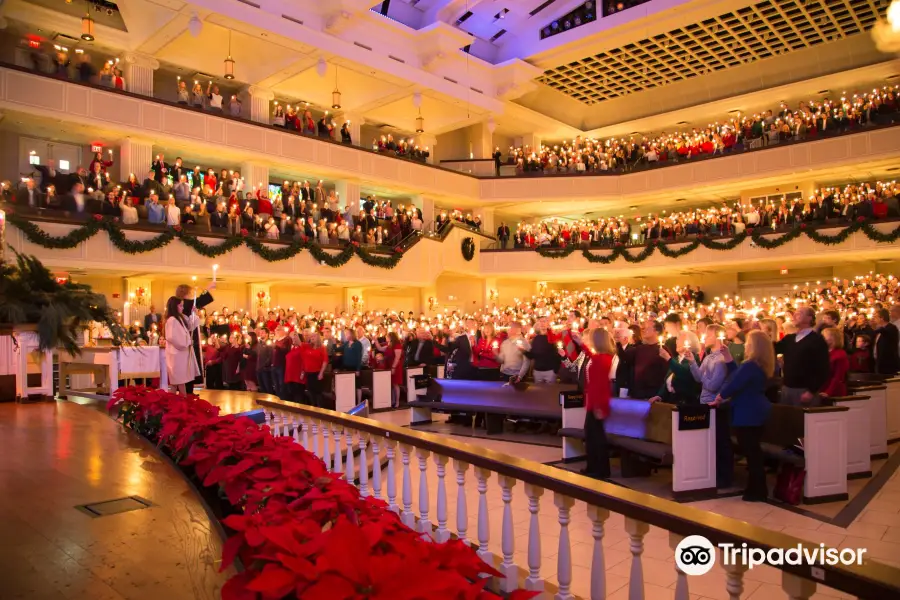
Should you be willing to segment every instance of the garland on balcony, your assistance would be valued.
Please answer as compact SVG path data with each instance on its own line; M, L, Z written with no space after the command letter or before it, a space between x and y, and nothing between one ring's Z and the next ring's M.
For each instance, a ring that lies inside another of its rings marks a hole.
M475 245L474 241L472 237L467 237L462 240L461 249L463 258L467 261L471 261L473 259L475 252Z
M288 435L273 435L267 425L260 426L248 417L218 416L219 409L198 398L140 386L119 388L106 406L124 426L152 441L199 485L216 492L228 516L222 522L231 534L223 545L221 570L227 569L238 557L246 570L231 577L221 589L222 600L326 599L331 600L371 600L391 598L438 598L448 600L498 600L498 596L485 590L485 576L502 577L500 573L480 559L472 548L459 539L436 544L406 526L384 501L362 496L357 488L340 473L330 472L323 461ZM506 600L528 600L539 594L517 589Z
M875 228L871 221L861 218L833 234L828 234L807 228L806 224L800 224L791 230L777 237L767 237L762 232L749 228L740 234L723 241L718 241L701 235L689 242L672 242L666 243L659 240L652 240L634 255L624 245L618 244L606 255L594 254L591 250L574 245L563 248L536 248L537 253L542 257L555 259L566 258L580 249L585 259L594 264L609 264L621 257L627 262L633 264L645 261L657 251L667 258L678 258L686 255L701 247L717 251L725 251L732 250L748 239L757 246L764 249L776 249L804 235L814 242L830 246L841 244L849 239L854 233L861 232L869 239L877 243L893 243L900 240L900 226L889 232L884 233ZM672 246L682 246L677 249Z
M85 223L62 236L50 235L36 224L15 213L8 213L7 218L8 223L20 229L30 242L48 249L72 249L103 231L107 232L112 243L117 249L128 254L140 254L160 249L177 239L205 258L215 258L239 248L243 245L267 262L287 261L307 249L315 260L330 267L336 268L347 264L355 254L367 265L385 269L393 269L402 258L403 248L396 247L390 256L377 255L353 242L336 253L330 253L313 241L304 239L294 240L288 245L277 248L268 247L264 241L249 235L247 230L241 230L240 235L234 235L217 244L208 244L195 235L185 232L179 225L145 241L128 240L120 223L97 215Z

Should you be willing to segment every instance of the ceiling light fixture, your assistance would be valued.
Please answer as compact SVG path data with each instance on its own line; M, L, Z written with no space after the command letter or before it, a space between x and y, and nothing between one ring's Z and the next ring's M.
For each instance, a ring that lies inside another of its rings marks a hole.
M224 76L226 80L231 80L235 79L234 68L235 62L231 55L231 43L232 33L229 29L229 44L228 55L224 62L224 69L225 73Z
M341 93L338 87L338 69L335 65L335 88L332 94L332 109L337 110L341 108Z
M416 119L416 127L415 131L419 134L424 133L425 129L424 128L424 119L421 113L421 108L419 108L419 113Z
M94 21L90 15L89 9L90 5L88 3L88 8L86 13L84 17L82 17L82 28L81 39L88 41L94 41L95 37L94 32Z

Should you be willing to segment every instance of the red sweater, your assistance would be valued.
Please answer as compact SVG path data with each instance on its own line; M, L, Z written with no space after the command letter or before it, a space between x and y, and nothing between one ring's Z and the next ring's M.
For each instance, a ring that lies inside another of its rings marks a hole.
M302 351L300 346L292 348L285 356L285 370L284 379L285 383L305 383L305 374L302 365Z
M586 410L590 411L601 410L604 418L609 415L611 391L609 375L611 370L613 355L600 353L591 355L586 372L586 378L584 390Z
M323 365L327 360L327 352L324 346L316 349L307 344L301 345L301 356L303 371L307 373L315 373L319 372Z
M829 354L830 374L829 379L821 392L829 396L843 396L847 395L847 388L846 384L850 363L847 353L842 349L832 349Z

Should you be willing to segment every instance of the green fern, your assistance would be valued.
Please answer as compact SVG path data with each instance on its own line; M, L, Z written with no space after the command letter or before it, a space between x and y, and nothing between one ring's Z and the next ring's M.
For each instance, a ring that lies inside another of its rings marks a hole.
M15 263L0 262L0 323L14 325L37 324L41 350L60 348L72 354L79 354L78 337L80 331L92 321L106 324L113 333L113 344L119 344L125 332L115 321L114 312L108 306L105 296L93 292L90 286L69 281L60 284L49 270L34 256L21 254L13 249L16 259Z

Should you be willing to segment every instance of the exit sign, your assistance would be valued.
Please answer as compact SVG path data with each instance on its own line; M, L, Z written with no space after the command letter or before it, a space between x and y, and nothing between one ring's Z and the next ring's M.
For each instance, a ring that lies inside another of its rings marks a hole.
M94 153L102 152L103 150L103 145L93 144L91 146L91 152Z

